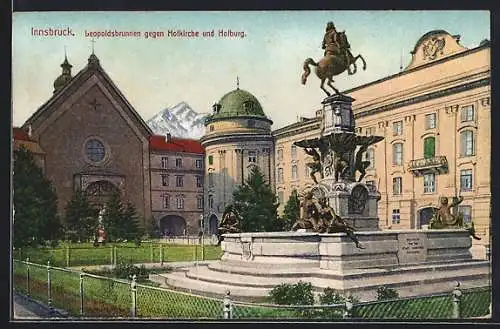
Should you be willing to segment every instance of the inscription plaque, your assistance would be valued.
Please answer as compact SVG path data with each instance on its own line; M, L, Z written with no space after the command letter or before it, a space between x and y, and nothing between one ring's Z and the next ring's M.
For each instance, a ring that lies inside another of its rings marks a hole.
M242 258L246 260L250 260L252 256L251 249L251 242L243 242L241 243L242 251Z
M398 235L398 259L400 264L404 264L424 262L426 260L427 252L427 235L420 233L403 233Z

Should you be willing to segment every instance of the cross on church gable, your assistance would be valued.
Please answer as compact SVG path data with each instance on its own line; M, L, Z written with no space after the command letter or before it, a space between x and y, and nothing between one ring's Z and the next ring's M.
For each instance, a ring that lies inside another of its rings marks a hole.
M96 98L94 98L93 101L92 101L88 104L91 105L94 110L97 111L99 106L103 105L99 103L98 103Z

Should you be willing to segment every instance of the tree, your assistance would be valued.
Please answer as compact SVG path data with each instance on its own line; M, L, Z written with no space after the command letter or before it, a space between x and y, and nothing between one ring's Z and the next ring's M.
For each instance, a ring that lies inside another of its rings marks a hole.
M15 212L13 221L14 231L13 242L15 247L43 245L47 241L57 242L61 235L62 231L60 222L57 212L57 196L52 182L45 177L41 168L37 166L32 153L24 147L14 150L14 171L13 175L14 195L14 206Z
M241 218L241 230L244 232L260 232L271 231L276 226L278 201L275 195L269 184L265 180L263 175L259 168L256 166L251 169L250 174L247 180L233 192L234 205Z
M160 238L160 228L157 220L153 217L151 217L150 220L150 224L148 227L148 233L151 238Z
M103 218L102 222L108 241L114 241L119 238L123 237L123 231L121 223L121 220L123 212L123 207L121 201L120 191L116 190L118 191L114 191L109 200L106 204L106 209Z
M120 190L116 190L112 195L106 206L106 210L103 216L103 225L108 241L115 241L120 239L135 240L139 240L143 232L139 225L139 221L136 209L133 204L129 202L123 203L121 200Z
M72 240L87 241L94 236L98 225L98 210L89 204L86 194L80 190L77 190L72 199L68 203L66 207L65 220L66 227L71 233L69 237Z
M297 192L294 188L286 204L285 205L283 215L281 219L282 231L290 231L293 225L300 215L300 203Z
M137 213L136 209L132 203L128 202L123 206L122 220L123 234L122 238L129 240L133 240L135 241L140 240L141 234L142 236L142 231L140 227Z

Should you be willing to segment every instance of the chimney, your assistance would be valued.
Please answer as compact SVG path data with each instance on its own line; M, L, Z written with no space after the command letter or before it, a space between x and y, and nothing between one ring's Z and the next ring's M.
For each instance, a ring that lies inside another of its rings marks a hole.
M172 138L171 134L169 133L167 133L166 138L165 137L166 142L170 142Z
M32 129L31 125L28 125L27 133L29 138L33 137L32 136Z

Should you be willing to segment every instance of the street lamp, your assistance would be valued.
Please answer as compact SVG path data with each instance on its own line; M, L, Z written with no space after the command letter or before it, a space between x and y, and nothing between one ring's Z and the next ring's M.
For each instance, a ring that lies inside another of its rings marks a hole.
M202 260L204 260L204 218L203 214L204 213L200 214L200 234L201 246Z

